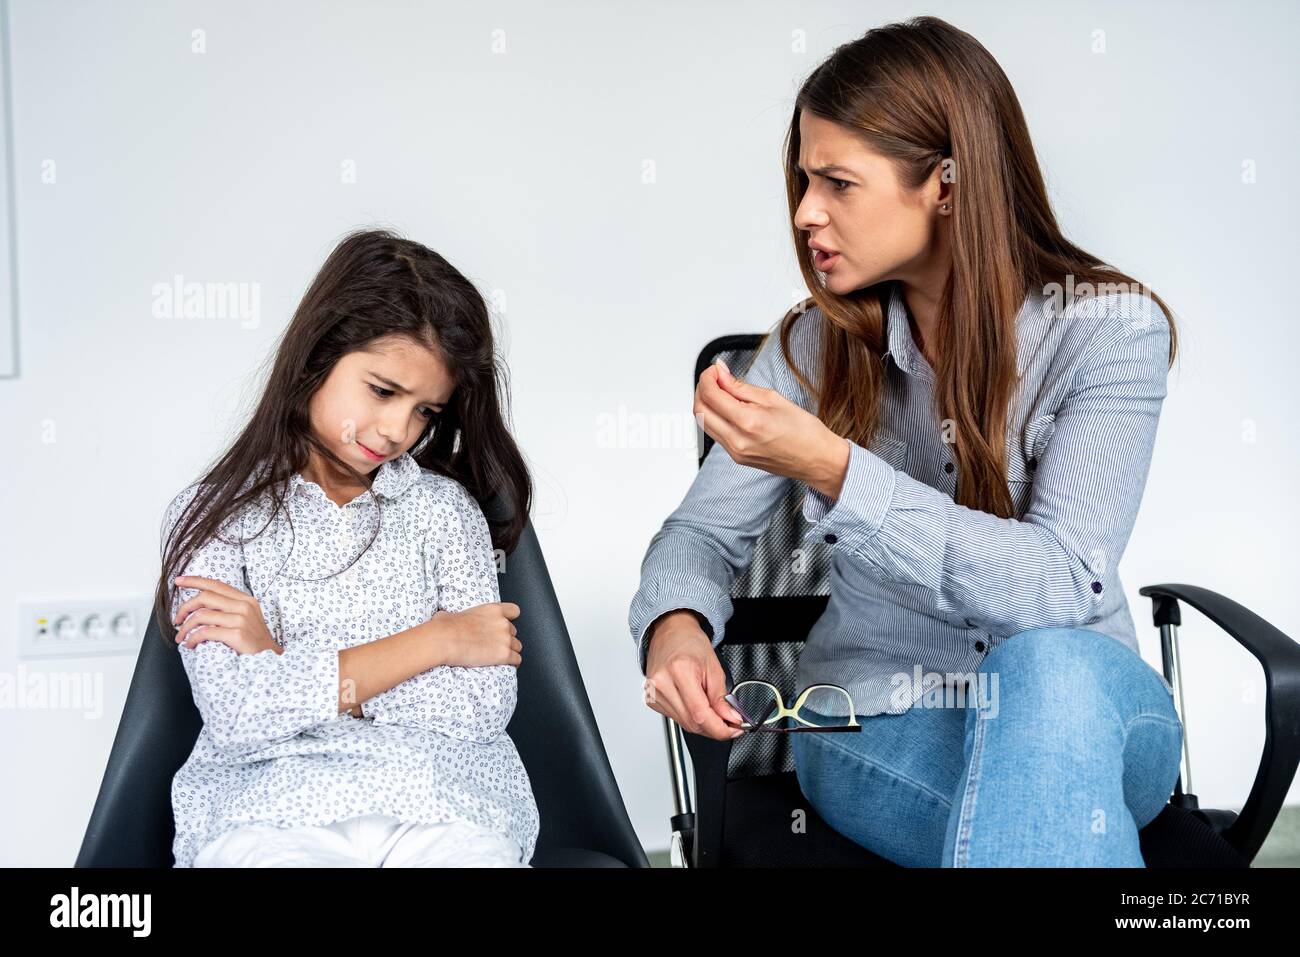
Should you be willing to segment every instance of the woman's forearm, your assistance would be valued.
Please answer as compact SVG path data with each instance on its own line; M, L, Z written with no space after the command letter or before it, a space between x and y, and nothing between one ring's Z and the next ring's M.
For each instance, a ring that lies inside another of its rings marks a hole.
M349 711L356 716L362 716L360 704L414 676L444 663L438 633L442 623L430 620L396 634L342 650L339 654L339 712Z

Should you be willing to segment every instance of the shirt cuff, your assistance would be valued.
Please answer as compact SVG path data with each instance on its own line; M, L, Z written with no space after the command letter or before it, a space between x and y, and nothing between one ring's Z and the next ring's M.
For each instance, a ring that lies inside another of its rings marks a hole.
M851 552L857 552L879 532L889 508L897 481L897 470L878 456L848 439L850 450L849 463L838 499L833 499L809 487L803 501L803 514L810 524L803 541L816 538Z

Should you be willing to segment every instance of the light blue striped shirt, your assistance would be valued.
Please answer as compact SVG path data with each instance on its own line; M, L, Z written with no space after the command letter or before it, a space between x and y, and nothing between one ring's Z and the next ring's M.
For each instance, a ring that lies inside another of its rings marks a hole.
M1111 636L1138 652L1133 618L1117 571L1143 495L1166 386L1170 335L1167 317L1150 297L1129 292L1070 299L1031 291L1016 319L1021 385L1008 410L1006 473L1016 518L1002 518L955 503L957 470L932 411L934 373L911 337L902 289L894 282L887 313L886 383L881 400L881 424L868 449L852 442L846 478L837 501L801 485L806 547L831 542L828 605L809 635L799 658L796 690L821 681L847 688L859 714L901 713L915 701L915 673L969 677L998 642L1021 631L1046 627L1080 627ZM754 545L795 481L733 462L723 446L715 442L683 501L651 540L628 618L644 674L646 629L658 616L677 608L693 609L708 619L716 648L732 614L731 587L753 558ZM814 413L814 401L786 365L773 330L746 371L732 370L752 384L773 389ZM791 338L791 355L810 382L819 382L822 312L813 307L797 319Z

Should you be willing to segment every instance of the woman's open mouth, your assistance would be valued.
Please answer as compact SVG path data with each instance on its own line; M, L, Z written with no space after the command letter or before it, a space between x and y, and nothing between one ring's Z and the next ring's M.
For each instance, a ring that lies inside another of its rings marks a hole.
M814 250L814 265L817 270L824 273L830 271L839 260L840 253L827 253L820 250Z

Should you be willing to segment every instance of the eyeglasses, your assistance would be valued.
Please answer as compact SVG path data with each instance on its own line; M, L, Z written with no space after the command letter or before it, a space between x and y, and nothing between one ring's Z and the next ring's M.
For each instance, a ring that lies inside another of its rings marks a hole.
M745 680L734 686L723 698L742 716L741 728L747 731L788 733L801 732L861 732L861 726L856 720L852 698L844 688L829 684L814 684L801 691L792 708L786 708L779 690L767 681ZM786 716L801 724L795 727L775 726ZM837 714L845 709L846 715Z

